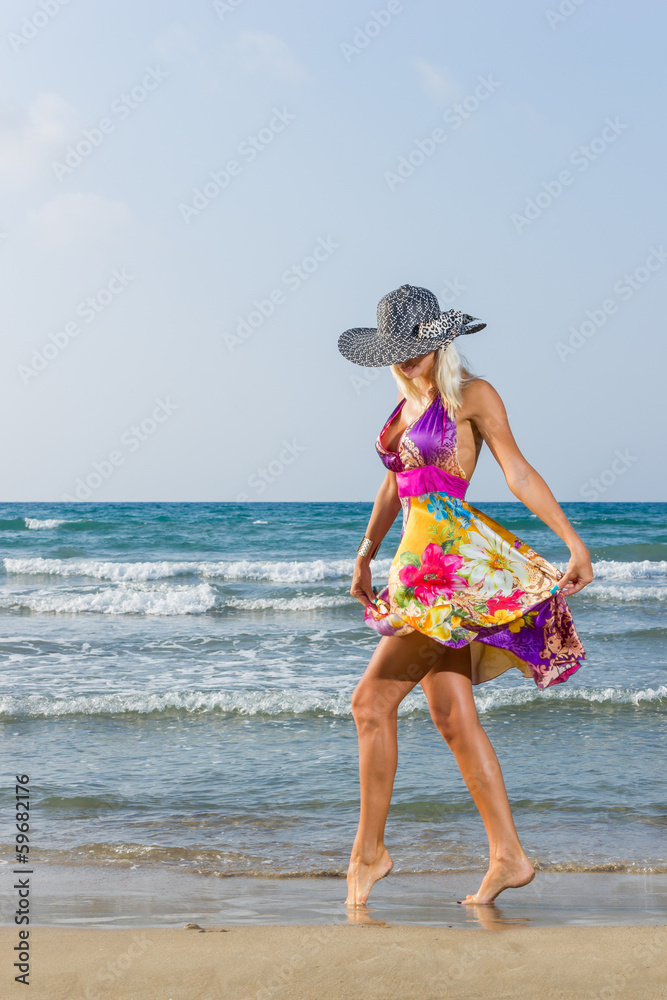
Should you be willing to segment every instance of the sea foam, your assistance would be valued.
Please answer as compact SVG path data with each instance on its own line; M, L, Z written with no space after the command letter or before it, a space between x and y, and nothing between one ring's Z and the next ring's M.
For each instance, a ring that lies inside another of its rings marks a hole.
M62 559L35 557L31 558L4 558L5 573L19 575L44 575L62 577L82 576L111 581L142 581L164 579L177 576L188 575L233 582L260 581L289 584L307 583L351 577L354 567L354 560L325 560L261 561L243 560L230 562L191 561L120 562L91 559ZM388 572L391 560L387 559L374 563L374 570L380 577Z
M623 561L601 560L593 563L594 578L619 581L627 581L663 578L667 576L667 560L648 560L623 562Z
M26 517L22 520L24 520L26 527L31 530L48 529L52 529L57 528L63 524L68 523L63 519L41 519Z
M43 575L61 577L79 576L112 581L147 581L187 575L232 582L261 581L288 584L313 583L350 577L354 568L353 559L200 561L111 561L95 559L19 558L4 558L5 573L19 575ZM593 564L595 579L630 583L635 581L667 578L667 560L619 561L601 560ZM372 563L374 575L379 578L387 575L391 562L389 558ZM36 526L55 526L55 522L36 522Z
M315 595L300 595L289 598L272 597L268 598L238 598L232 597L224 599L223 606L241 610L254 611L274 610L285 611L306 611L344 606L354 603L356 599L350 596L314 594Z
M206 714L215 712L245 716L277 716L287 714L351 718L350 701L353 685L348 685L349 689L332 693L314 690L281 689L220 691L170 691L158 693L137 692L50 696L40 695L0 696L0 716L26 717L131 714L145 715L178 712ZM663 711L667 703L667 684L645 689L604 687L558 688L541 692L536 687L525 686L474 692L475 699L479 713L485 715L511 708L517 710L538 711L556 702L582 708L600 706L610 709L653 709ZM414 691L399 705L399 714L428 717L428 707L423 693Z
M662 586L612 585L605 585L593 583L586 587L581 593L582 598L592 598L605 601L662 601L667 600L667 587Z
M0 608L23 609L35 612L68 613L94 612L113 615L132 614L161 615L165 616L204 613L216 605L216 595L207 583L193 586L182 586L164 585L147 589L136 587L110 587L79 593L70 593L58 591L39 591L21 594L0 594Z

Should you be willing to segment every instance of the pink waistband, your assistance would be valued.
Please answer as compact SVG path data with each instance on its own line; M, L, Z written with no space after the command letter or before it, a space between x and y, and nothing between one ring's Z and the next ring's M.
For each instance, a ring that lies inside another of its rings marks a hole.
M451 474L433 465L427 465L396 473L399 497L417 496L434 492L443 492L460 499L464 499L468 484L467 480Z

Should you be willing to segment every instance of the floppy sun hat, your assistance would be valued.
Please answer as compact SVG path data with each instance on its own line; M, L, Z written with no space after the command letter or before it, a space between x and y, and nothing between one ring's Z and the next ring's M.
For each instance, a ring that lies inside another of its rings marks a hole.
M406 284L382 297L377 308L377 328L351 328L340 335L337 346L345 358L361 366L374 367L391 365L429 353L437 348L443 348L450 344L457 336L477 332L486 327L485 323L463 312L451 309L442 313L436 295L425 288Z

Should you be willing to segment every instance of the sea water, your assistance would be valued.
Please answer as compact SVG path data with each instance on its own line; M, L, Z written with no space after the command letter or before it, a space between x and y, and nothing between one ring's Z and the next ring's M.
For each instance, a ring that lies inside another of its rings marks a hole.
M348 595L355 551L369 519L369 503L46 504L18 503L0 506L0 546L2 809L10 815L15 773L30 774L33 861L46 864L158 868L219 875L308 876L345 873L358 818L358 745L349 700L379 638L363 621L362 606ZM562 506L592 553L596 580L568 602L588 659L569 681L542 692L515 670L475 689L478 712L499 756L521 839L529 856L542 870L667 872L664 763L667 693L667 505L655 503L571 503ZM419 685L398 710L399 764L385 838L398 873L441 873L483 867L488 851L482 823L446 745L432 723ZM568 562L566 546L521 503L475 504L561 568ZM401 528L397 520L373 566L375 584L383 586ZM1 855L9 864L13 839L6 823Z

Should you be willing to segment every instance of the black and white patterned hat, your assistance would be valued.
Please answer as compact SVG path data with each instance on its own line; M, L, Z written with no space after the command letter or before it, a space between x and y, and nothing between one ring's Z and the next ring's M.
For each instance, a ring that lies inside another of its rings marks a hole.
M427 289L405 284L381 298L377 308L377 328L354 328L347 330L339 337L338 348L345 358L359 365L370 367L376 367L394 364L429 353L437 348L445 347L460 335L474 333L484 328L487 324L461 311L451 309L441 313L437 297Z

